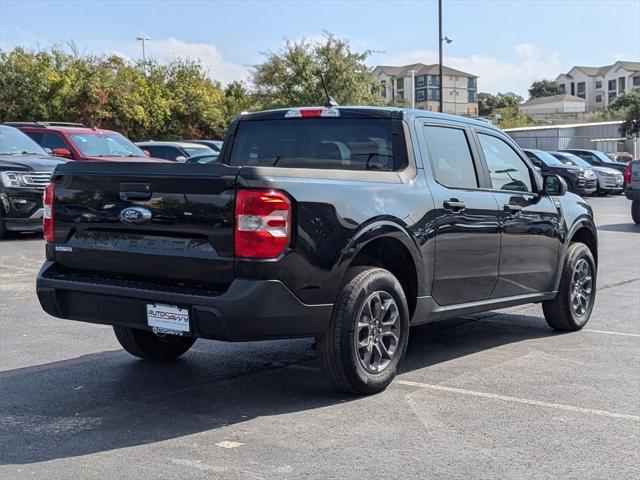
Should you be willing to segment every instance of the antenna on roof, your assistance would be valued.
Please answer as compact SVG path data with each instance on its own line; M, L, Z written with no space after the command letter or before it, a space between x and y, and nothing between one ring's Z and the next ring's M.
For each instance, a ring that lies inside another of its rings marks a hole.
M323 87L324 90L327 98L327 103L324 105L329 108L336 107L338 106L338 104L334 98L330 96L324 77L322 72L318 72L321 79Z

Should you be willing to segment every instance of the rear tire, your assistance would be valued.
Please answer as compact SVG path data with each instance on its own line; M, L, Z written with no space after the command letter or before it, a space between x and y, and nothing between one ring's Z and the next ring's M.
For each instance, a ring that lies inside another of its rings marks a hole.
M589 319L595 302L597 269L592 253L585 244L577 242L571 244L568 249L565 258L557 296L555 299L542 302L543 311L548 325L556 330L565 331L576 331L581 329L585 326Z
M187 352L196 341L196 337L185 337L169 335L157 335L149 331L114 325L113 327L116 338L124 349L129 353L137 357L148 360L167 361L174 360Z
M346 280L335 304L329 332L321 338L318 349L325 371L331 382L339 389L348 393L363 394L371 394L383 391L391 382L397 373L397 366L405 353L409 335L409 313L405 294L398 280L388 270L371 267L362 267L349 270Z
M635 224L640 224L640 200L633 200L632 203L631 208L631 212L632 218Z

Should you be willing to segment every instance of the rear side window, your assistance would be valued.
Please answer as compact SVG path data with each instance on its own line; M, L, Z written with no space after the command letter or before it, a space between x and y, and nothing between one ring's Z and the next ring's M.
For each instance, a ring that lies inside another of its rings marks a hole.
M435 126L425 126L425 134L433 167L435 179L441 184L448 187L473 188L478 188L477 177L468 141L464 129Z
M357 170L390 171L400 170L407 166L407 157L401 123L390 119L286 119L245 121L239 123L228 164L235 165L294 168Z
M44 148L48 148L52 150L58 148L70 148L66 142L60 135L53 133L44 133L41 140L41 146Z
M181 155L181 152L175 148L171 147L159 146L143 146L139 148L141 148L148 151L152 157L170 160L175 161L177 157Z
M494 136L478 133L478 137L484 154L489 171L493 189L498 190L506 190L524 192L532 192L532 186L531 177L529 169L521 158L516 153L511 146L504 141Z

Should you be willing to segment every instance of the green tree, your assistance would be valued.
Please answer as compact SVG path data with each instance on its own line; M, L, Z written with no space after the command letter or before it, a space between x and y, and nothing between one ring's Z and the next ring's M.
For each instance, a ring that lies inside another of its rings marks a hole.
M498 93L495 95L481 91L478 95L479 113L482 117L493 113L495 109L517 107L523 100L523 98L513 92Z
M225 116L228 122L244 111L249 111L252 107L253 100L247 89L247 88L243 82L234 81L226 86L224 90Z
M496 103L496 97L490 93L484 92L480 92L477 96L479 108L479 116L485 116L490 115L495 107Z
M76 122L119 131L135 140L152 138L163 139L222 137L230 118L235 115L239 104L237 89L233 86L227 95L218 83L210 79L199 62L177 59L163 65L150 59L144 65L131 63L117 56L81 56L73 48L70 54L58 48L36 52L16 48L11 51L0 51L0 121L35 121L50 120ZM241 102L244 109L248 98L244 90Z
M624 93L616 98L616 99L609 107L610 110L614 112L619 112L624 115L624 119L619 131L621 135L627 137L640 136L640 93L636 92Z
M554 81L550 80L546 80L542 80L534 81L528 91L530 99L551 96L560 94L562 92L558 86Z
M254 98L261 107L268 108L296 106L321 105L327 101L320 77L321 72L324 76L330 95L341 105L382 105L382 98L375 93L376 84L371 69L364 63L371 53L367 50L363 52L354 52L347 40L337 39L333 34L325 33L322 42L312 43L304 40L297 42L287 41L283 49L276 53L272 52L266 53L266 61L253 67L252 80L254 91Z

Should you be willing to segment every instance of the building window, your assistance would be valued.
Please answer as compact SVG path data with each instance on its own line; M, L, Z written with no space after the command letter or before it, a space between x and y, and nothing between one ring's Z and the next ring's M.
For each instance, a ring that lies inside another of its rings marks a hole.
M571 88L571 95L575 95L575 82L571 82L570 86Z
M608 90L611 91L615 91L616 89L616 81L615 79L613 80L609 80L608 83Z
M471 89L476 89L477 87L477 79L472 77L469 77L468 80L468 88Z
M565 84L559 84L558 86L560 91L565 94L566 90Z
M397 92L397 98L402 101L403 99L404 101L404 93L403 91L401 92Z
M616 93L614 92L610 92L608 95L608 102L611 103L616 97Z
M595 82L595 88L597 89L601 89L602 87L602 80L601 82L600 80Z
M398 90L403 90L404 88L404 78L398 78L396 82L396 86Z
M633 78L633 82L632 83L634 87L639 86L640 86L640 76L637 76Z
M626 86L625 77L619 77L618 82L618 92L622 92L625 91Z
M386 93L386 81L384 80L380 82L380 95L384 98L386 98L387 94Z
M425 82L424 80L424 76L418 76L416 81L418 86L423 86Z
M586 86L585 82L578 82L577 85L577 92L579 97L580 95L585 93Z
M473 103L477 102L477 94L475 91L471 90L469 90L468 93L468 103Z
M417 93L417 100L420 101L424 101L424 96L425 98L424 91L425 90L419 90Z
M595 96L595 99L596 103L601 103L602 101L602 96L603 95L599 94Z
M429 89L428 92L428 99L431 100L439 100L439 90L435 89Z

